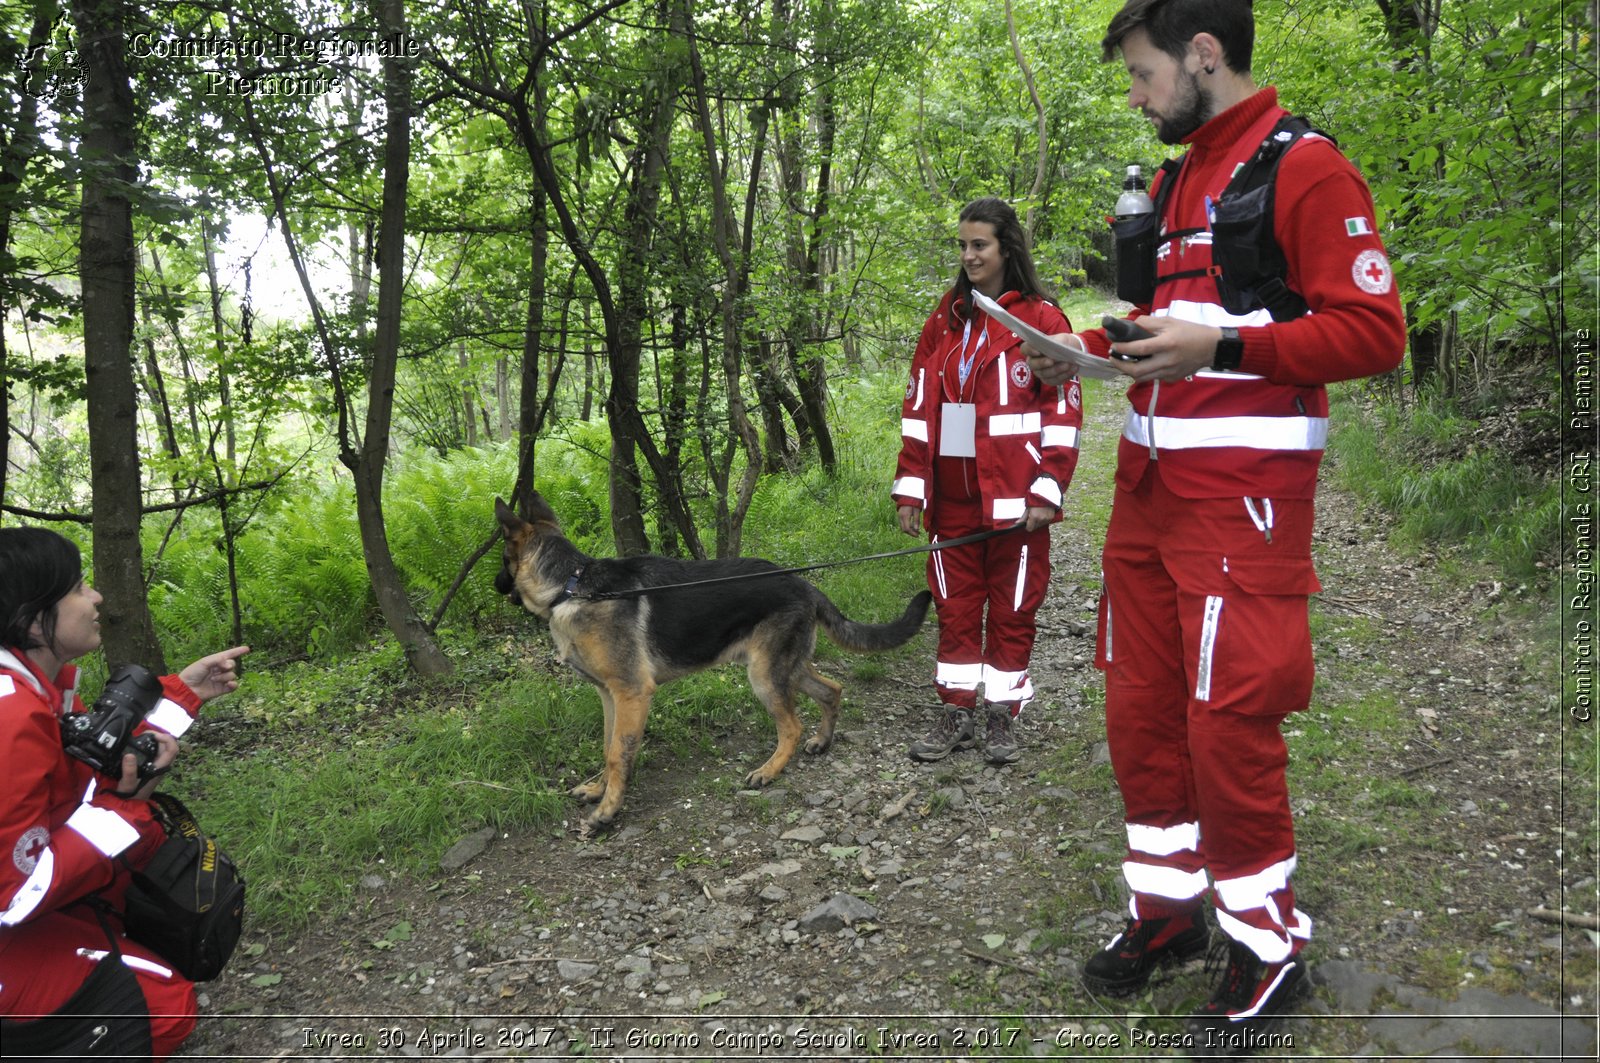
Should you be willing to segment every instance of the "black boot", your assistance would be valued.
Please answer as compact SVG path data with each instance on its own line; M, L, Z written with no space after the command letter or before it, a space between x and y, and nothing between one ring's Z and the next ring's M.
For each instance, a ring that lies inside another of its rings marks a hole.
M1123 930L1085 965L1083 977L1089 988L1095 991L1120 996L1135 993L1145 985L1153 969L1162 962L1181 962L1199 955L1206 950L1210 933L1202 909L1196 908L1191 912L1156 918L1128 919Z
M1306 970L1295 955L1280 963L1264 963L1250 947L1235 940L1219 941L1207 963L1208 970L1220 966L1225 944L1226 968L1212 997L1189 1018L1188 1030L1192 1040L1191 1055L1197 1058L1228 1058L1286 1047L1274 1029L1306 987Z

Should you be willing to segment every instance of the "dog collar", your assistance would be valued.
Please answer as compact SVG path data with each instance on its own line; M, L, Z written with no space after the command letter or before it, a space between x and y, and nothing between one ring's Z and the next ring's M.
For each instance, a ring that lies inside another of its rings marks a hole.
M568 579L562 591L551 601L549 608L553 609L576 595L576 587L584 571L584 567L580 566Z

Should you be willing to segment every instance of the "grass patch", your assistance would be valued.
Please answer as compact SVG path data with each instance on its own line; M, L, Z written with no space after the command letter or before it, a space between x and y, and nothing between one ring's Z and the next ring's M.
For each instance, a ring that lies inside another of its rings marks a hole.
M419 705L355 726L335 713L293 720L293 733L244 753L197 746L183 759L183 790L205 813L206 822L245 869L251 885L252 918L273 926L297 927L347 906L360 875L375 870L417 875L436 866L439 855L464 834L484 826L528 828L546 825L559 818L567 799L549 783L597 716L592 691L515 680L484 691L482 698L431 712Z
M1554 471L1541 463L1509 460L1498 450L1479 446L1472 437L1476 419L1445 399L1433 397L1405 409L1390 403L1366 405L1356 401L1350 389L1334 389L1329 463L1341 481L1361 497L1376 502L1397 517L1395 537L1408 546L1454 544L1512 578L1529 579L1557 563L1560 547L1561 487Z
M1288 718L1285 733L1291 749L1291 783L1302 786L1325 768L1328 772L1328 792L1338 792L1347 788L1352 773L1373 771L1372 764L1350 764L1351 753L1369 748L1379 748L1402 739L1410 725L1394 693L1381 690L1368 693L1356 700L1332 704L1320 704Z

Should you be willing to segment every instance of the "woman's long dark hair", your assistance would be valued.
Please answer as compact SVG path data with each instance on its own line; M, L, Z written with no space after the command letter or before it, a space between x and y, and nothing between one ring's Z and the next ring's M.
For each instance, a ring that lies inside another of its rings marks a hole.
M54 643L57 604L76 587L83 577L80 551L74 543L57 533L43 528L0 528L0 646L24 650L49 647ZM29 634L34 621L39 622L44 642L37 642Z
M1027 236L1014 209L1006 202L996 197L984 197L968 203L959 214L958 222L988 223L992 226L1004 258L1004 290L1016 291L1025 297L1035 296L1053 300L1053 294L1039 278L1029 249ZM950 310L952 328L972 317L971 284L963 268L958 268Z

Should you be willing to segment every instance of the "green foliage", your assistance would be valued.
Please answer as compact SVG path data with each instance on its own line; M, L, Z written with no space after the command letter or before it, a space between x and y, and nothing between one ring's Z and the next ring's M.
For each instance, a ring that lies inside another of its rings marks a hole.
M1463 352L1476 351L1493 360L1507 349L1538 347L1550 357L1564 328L1563 307L1592 306L1595 279L1592 249L1596 226L1596 159L1589 149L1596 123L1591 31L1574 24L1575 13L1552 4L1530 8L1509 0L1481 0L1457 7L1428 32L1384 27L1377 6L1362 3L1361 35L1340 49L1325 71L1297 70L1291 106L1327 108L1329 127L1370 180L1413 329L1439 322L1453 328ZM1350 85L1382 85L1382 92L1349 92ZM1302 39L1307 47L1327 49L1328 42Z
M903 382L887 372L875 381L861 381L839 389L836 407L837 424L848 427L850 440L837 475L830 477L814 466L797 475L764 477L754 499L744 544L746 555L765 557L785 567L807 566L895 551L922 544L899 533L893 501L887 493L899 447L899 412ZM921 555L824 569L807 575L851 618L885 621L899 614L912 594L926 586Z
M250 879L252 920L262 927L295 927L343 909L353 899L355 883L366 873L419 874L435 869L439 856L462 836L486 825L504 829L544 826L565 809L566 798L549 787L579 734L593 724L598 711L589 687L508 680L430 706L443 691L421 691L404 713L395 706L356 704L367 716L360 719L345 698L357 685L336 683L316 692L330 675L320 664L313 670L249 676L236 700L209 711L196 748L183 760L184 791L205 807L208 829L225 838ZM394 697L394 672L368 695ZM294 698L291 713L280 712Z
M376 606L361 549L349 482L337 479L331 484L297 481L274 498L272 507L254 520L238 546L238 568L245 640L265 654L325 659L363 645L377 627ZM492 506L495 495L507 496L514 478L515 453L511 445L454 451L446 458L418 452L393 463L385 500L386 523L392 552L421 613L430 617L468 559L496 531ZM166 546L148 598L162 637L174 659L192 659L232 640L227 568L215 514L189 516ZM610 537L604 515L604 465L580 448L553 441L544 445L551 470L537 485L561 515L575 541L599 551ZM499 565L499 551L489 550L453 597L444 623L468 622L501 614L505 605L491 584ZM159 534L153 525L147 528L146 556L156 556Z
M598 414L617 352L601 318L598 289L632 278L642 300L639 413L705 536L744 459L722 470L731 401L721 359L729 335L745 343L733 387L755 403L755 366L792 391L799 361L815 358L828 379L831 427L857 435L829 476L802 452L759 483L742 549L795 565L902 546L884 489L897 443L898 378L925 315L954 275L953 216L968 198L998 193L1032 220L1036 260L1079 326L1092 323L1104 300L1076 286L1103 251L1104 216L1123 162L1154 164L1169 152L1126 102L1122 64L1101 62L1099 36L1122 0L1069 0L1010 7L1046 123L1042 172L1037 115L1001 4L846 0L762 10L696 5L686 28L639 2L600 12L570 2L535 6L562 49L533 49L529 7L473 4L412 10L414 35L436 45L419 67L402 344L385 529L416 611L430 619L467 558L493 531L487 503L513 483L512 441L499 437L524 400L548 400L537 482L582 548L610 552L610 427ZM147 502L208 493L287 474L276 488L234 496L225 527L215 509L148 519L144 543L156 621L176 657L232 639L227 545L235 546L243 636L267 654L327 659L364 643L378 626L344 470L330 456L360 440L373 321L372 220L381 174L375 70L344 64L340 92L299 98L195 92L212 59L146 55L132 65L141 98L136 359ZM1414 325L1445 324L1485 380L1510 354L1551 364L1562 321L1594 302L1593 32L1583 11L1476 0L1413 32L1387 22L1371 0L1262 1L1253 76L1332 132L1369 177ZM0 144L37 147L2 200L11 242L1 249L12 445L4 501L45 512L88 512L80 326L72 320L75 259L70 111L40 110L35 138L16 107L0 117ZM1462 444L1479 414L1430 400L1407 412L1383 411L1344 438L1350 472L1382 503L1404 511L1404 535L1466 541L1517 574L1550 557L1557 498L1534 467ZM704 137L691 120L685 67L690 33L700 39L717 159L729 182L735 238L751 272L725 333L718 303L726 279L714 247ZM852 615L884 616L919 580L915 558L887 566L893 578L845 567L816 577ZM253 9L251 34L337 24L362 37L373 13L337 0ZM220 10L177 5L153 34L162 41L230 36L242 25ZM453 597L444 627L503 614L490 585L492 550ZM1110 467L1086 460L1067 500L1086 528L1103 527ZM656 96L672 87L658 204L638 199ZM327 336L312 326L281 249L291 233L306 257ZM669 544L660 472L646 468L642 486L651 541ZM553 171L539 181L514 102L525 107ZM271 215L262 243L241 253L229 240ZM19 51L30 27L19 7L0 42ZM511 97L474 94L461 81L500 78ZM1121 402L1117 389L1090 382L1086 403ZM334 365L347 392L341 410L331 388ZM248 303L288 306L281 322Z
M1356 491L1397 515L1396 532L1405 540L1467 550L1498 567L1509 577L1528 579L1557 562L1559 552L1561 491L1555 471L1542 463L1510 462L1493 450L1471 441L1472 418L1450 400L1434 396L1410 416L1390 405L1370 407L1352 402L1348 391L1336 392L1331 446L1338 475Z

